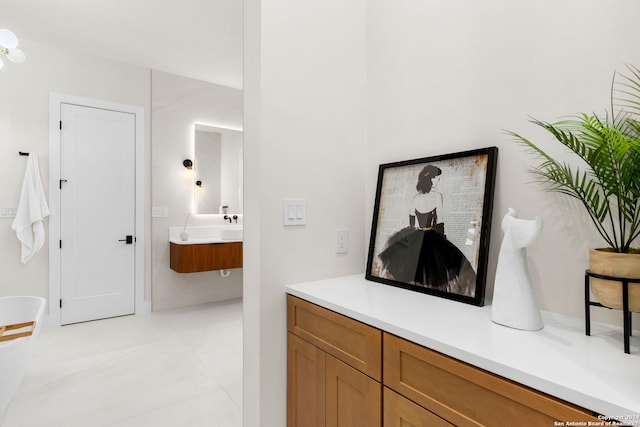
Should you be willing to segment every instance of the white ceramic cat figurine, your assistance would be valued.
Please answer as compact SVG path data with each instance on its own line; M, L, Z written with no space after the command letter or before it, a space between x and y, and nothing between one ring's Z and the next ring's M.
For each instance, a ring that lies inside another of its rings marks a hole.
M533 331L543 329L543 324L533 291L526 258L526 249L539 235L543 228L543 220L538 217L532 220L518 219L514 209L510 208L502 221L502 228L504 235L499 255L495 280L491 316L493 322L517 329Z

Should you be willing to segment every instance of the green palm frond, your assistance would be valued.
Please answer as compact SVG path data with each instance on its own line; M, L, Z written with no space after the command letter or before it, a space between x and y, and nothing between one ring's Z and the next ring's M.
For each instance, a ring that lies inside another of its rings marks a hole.
M546 130L560 143L584 161L586 167L579 167L557 161L547 154L542 148L526 138L514 132L507 131L514 141L524 146L539 163L530 171L536 176L536 180L545 184L547 190L567 195L580 201L587 211L598 232L612 249L618 252L629 252L632 242L640 236L640 68L629 66L630 75L615 74L612 86L612 107L617 109L603 118L593 114L580 114L568 120L551 123L531 118L530 122Z
M612 96L612 100L619 109L634 112L639 115L640 111L640 69L632 65L628 65L627 68L629 71L630 75L618 74L619 78L616 82L614 79L614 83L616 90L616 96Z

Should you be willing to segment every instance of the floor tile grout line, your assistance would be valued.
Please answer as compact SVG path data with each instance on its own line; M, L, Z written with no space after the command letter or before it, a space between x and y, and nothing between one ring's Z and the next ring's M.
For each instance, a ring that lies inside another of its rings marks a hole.
M228 391L227 389L233 384L231 384L224 386L220 383L220 381L207 365L186 340L186 338L176 329L174 325L170 325L193 354L200 362L203 368L208 372L210 377L214 380L239 410L242 411L242 409ZM238 379L242 384L243 380L242 377ZM237 302L233 302L229 304L229 305L238 303ZM242 304L241 300L239 304ZM241 358L243 355L241 352Z
M166 314L161 314L161 315L168 326L180 340L184 346L194 357L199 362L201 367L208 373L210 378L220 390L224 392L229 398L236 408L240 409L236 403L231 397L203 360L195 351L177 327L168 319ZM171 403L172 404L168 406L172 406L191 399L198 397L198 394L185 399ZM202 395L213 391L210 391L199 395ZM225 306L221 304L216 307ZM140 416L144 414L139 414L135 416ZM155 411L161 409L161 408L153 410ZM148 411L147 414L154 411ZM118 422L126 421L125 419Z
M129 420L153 413L163 409L168 408L179 405L190 400L196 399L211 393L215 393L217 390L211 390L180 399L164 405L129 416L116 421L105 424L101 427L106 427L113 426L125 422Z
M200 363L203 368L207 371L212 380L216 383L229 399L238 410L242 412L242 409L231 395L227 389L232 385L223 386L219 380L216 376L207 365L203 359L197 353L191 345L186 338L176 327L170 320L166 319L168 324L181 340L183 343ZM231 302L227 305L235 304L238 302ZM241 383L244 381L242 377L239 379ZM226 304L221 304L216 307L224 306ZM241 299L239 304L242 304Z

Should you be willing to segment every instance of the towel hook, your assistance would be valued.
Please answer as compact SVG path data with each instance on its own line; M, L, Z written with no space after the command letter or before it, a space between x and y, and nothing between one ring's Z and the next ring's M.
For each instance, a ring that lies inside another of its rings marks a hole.
M25 152L19 151L19 155L22 156L29 156L30 153L29 152Z

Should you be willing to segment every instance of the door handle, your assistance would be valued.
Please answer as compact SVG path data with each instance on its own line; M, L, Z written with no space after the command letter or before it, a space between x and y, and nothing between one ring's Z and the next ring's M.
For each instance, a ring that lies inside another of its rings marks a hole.
M118 241L122 242L126 242L126 244L132 244L133 242L133 236L131 235L127 235L125 239L119 239Z

